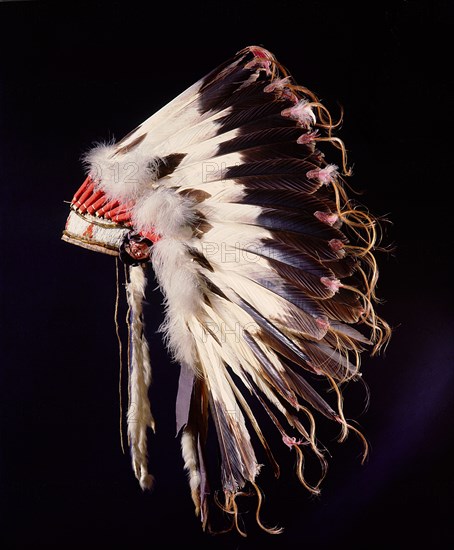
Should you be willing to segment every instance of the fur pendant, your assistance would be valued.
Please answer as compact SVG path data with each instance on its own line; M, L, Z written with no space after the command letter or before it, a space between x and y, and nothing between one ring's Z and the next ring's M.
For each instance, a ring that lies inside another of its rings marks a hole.
M344 144L333 132L338 125L313 93L297 84L269 51L253 45L246 48L186 90L117 143L98 144L83 157L88 176L74 196L63 239L74 244L120 257L128 267L127 294L130 332L128 437L134 472L144 490L153 485L147 462L147 429L155 429L148 396L151 374L149 351L145 337L142 306L146 285L145 267L150 264L164 296L165 320L161 329L173 359L181 365L176 417L183 459L195 508L204 528L215 529L209 515L216 505L229 514L234 528L245 535L238 496L255 495L256 521L271 534L282 530L265 526L260 518L262 495L256 481L262 468L272 467L277 476L280 471L272 449L280 443L294 452L297 479L315 495L326 472L325 448L318 443L316 426L320 416L332 421L343 441L351 430L360 436L367 454L366 438L343 415L341 387L345 382L360 379L360 353L367 347L375 353L389 340L390 328L373 310L378 272L375 257L379 222L347 196L343 179L349 175ZM307 481L303 469L304 457L311 452L321 463L321 476L319 481ZM213 472L213 458L207 455L207 437L214 432L217 437L221 469ZM255 414L261 406L278 436L268 440ZM331 145L338 165L325 161L325 153ZM262 446L268 462L259 465L257 442Z

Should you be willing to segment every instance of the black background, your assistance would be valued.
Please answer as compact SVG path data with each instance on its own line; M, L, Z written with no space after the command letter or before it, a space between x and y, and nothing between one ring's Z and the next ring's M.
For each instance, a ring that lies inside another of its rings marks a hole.
M452 208L448 196L453 177L448 82L453 21L447 2L277 2L273 6L260 2L188 3L183 7L170 3L146 9L132 2L76 3L70 7L38 2L0 3L1 151L1 399L0 479L2 504L0 539L6 547L96 544L153 547L197 544L201 547L245 548L318 545L364 548L372 544L391 548L452 542L453 476L453 396L450 240ZM319 498L314 499L295 481L290 453L281 451L284 472L278 483L266 472L259 480L267 496L263 516L268 524L278 523L286 528L280 538L259 533L247 515L248 539L233 534L214 537L202 533L192 507L174 428L174 407L178 370L169 360L156 330L162 319L161 296L151 281L146 312L154 372L151 399L159 431L150 439L150 467L157 480L153 493L142 493L121 450L118 433L118 354L114 328L115 273L113 259L65 244L59 239L68 213L66 204L84 177L79 157L97 139L119 138L200 77L250 43L270 48L298 81L316 92L334 112L341 103L346 111L341 135L348 147L355 172L351 185L364 191L363 200L375 214L388 216L385 242L395 244L395 253L380 256L381 276L378 293L386 300L378 309L396 330L385 357L363 360L363 373L371 391L370 409L361 415L365 391L357 385L347 388L346 414L359 421L371 444L370 460L360 466L360 445L352 435L343 446L334 442L335 433L327 430L331 464Z

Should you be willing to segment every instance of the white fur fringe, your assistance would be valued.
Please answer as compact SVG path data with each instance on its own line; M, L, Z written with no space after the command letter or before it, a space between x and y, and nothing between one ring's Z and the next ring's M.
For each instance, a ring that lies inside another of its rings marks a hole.
M129 393L130 397L127 416L128 436L133 468L142 489L151 489L153 482L153 476L148 472L147 459L147 427L154 429L154 420L151 413L148 391L151 381L151 370L148 345L144 333L144 326L142 316L142 305L147 282L144 267L140 265L129 267L129 281L127 285L127 298L130 310L130 370Z

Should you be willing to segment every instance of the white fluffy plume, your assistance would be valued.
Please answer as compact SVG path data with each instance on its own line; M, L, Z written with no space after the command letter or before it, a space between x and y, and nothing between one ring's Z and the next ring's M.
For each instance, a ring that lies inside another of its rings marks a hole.
M152 229L159 234L169 238L188 238L192 233L191 224L195 218L195 214L192 201L186 199L172 190L162 187L158 187L138 202L133 211L133 218L135 227L140 231L148 231Z
M189 258L184 243L175 239L162 239L154 245L152 253L152 262L156 275L165 297L166 319L160 329L164 333L167 344L175 359L180 362L184 362L194 357L194 341L193 336L188 326L188 320L196 316L200 309L202 303L196 268Z
M124 201L136 199L151 188L156 179L157 165L156 161L145 148L138 147L126 154L118 153L118 146L110 143L100 143L85 154L83 160L89 174L110 199Z

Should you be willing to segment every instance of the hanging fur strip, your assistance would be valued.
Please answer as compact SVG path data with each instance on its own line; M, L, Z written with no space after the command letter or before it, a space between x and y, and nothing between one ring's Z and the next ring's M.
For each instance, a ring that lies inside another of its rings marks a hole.
M134 471L143 489L153 485L147 464L147 429L155 429L148 396L151 373L142 309L146 283L144 266L150 263L164 297L165 319L160 329L173 359L181 365L176 415L183 460L195 508L204 528L210 526L209 513L213 501L232 518L232 525L243 535L238 497L255 493L257 524L272 534L281 530L266 527L259 518L263 499L257 481L261 469L270 466L278 477L280 467L272 451L280 443L294 453L297 479L311 492L317 495L327 468L326 449L318 442L316 426L321 416L335 423L342 442L351 430L360 437L367 451L366 440L344 415L342 384L360 378L360 354L368 347L375 353L387 342L391 330L373 309L378 272L375 254L379 238L378 221L347 195L344 178L350 175L344 143L333 133L338 125L313 93L297 83L268 50L251 45L187 89L117 143L99 144L84 156L88 176L73 198L63 240L89 249L117 256L130 267L127 285L130 337L128 436ZM321 462L321 480L307 481L303 461L310 452ZM213 430L216 434L221 468L217 476L206 445ZM257 409L262 408L278 437L269 438ZM263 466L254 442L259 442L268 460ZM324 157L330 146L336 164Z
M144 326L142 314L142 303L145 296L146 280L143 265L129 267L129 280L127 284L127 299L129 307L129 331L130 349L129 382L129 400L127 416L128 434L128 440L131 452L133 468L142 489L150 489L153 483L153 477L148 473L147 458L147 427L154 429L154 422L151 412L148 391L151 381L151 370L148 344L144 334Z

